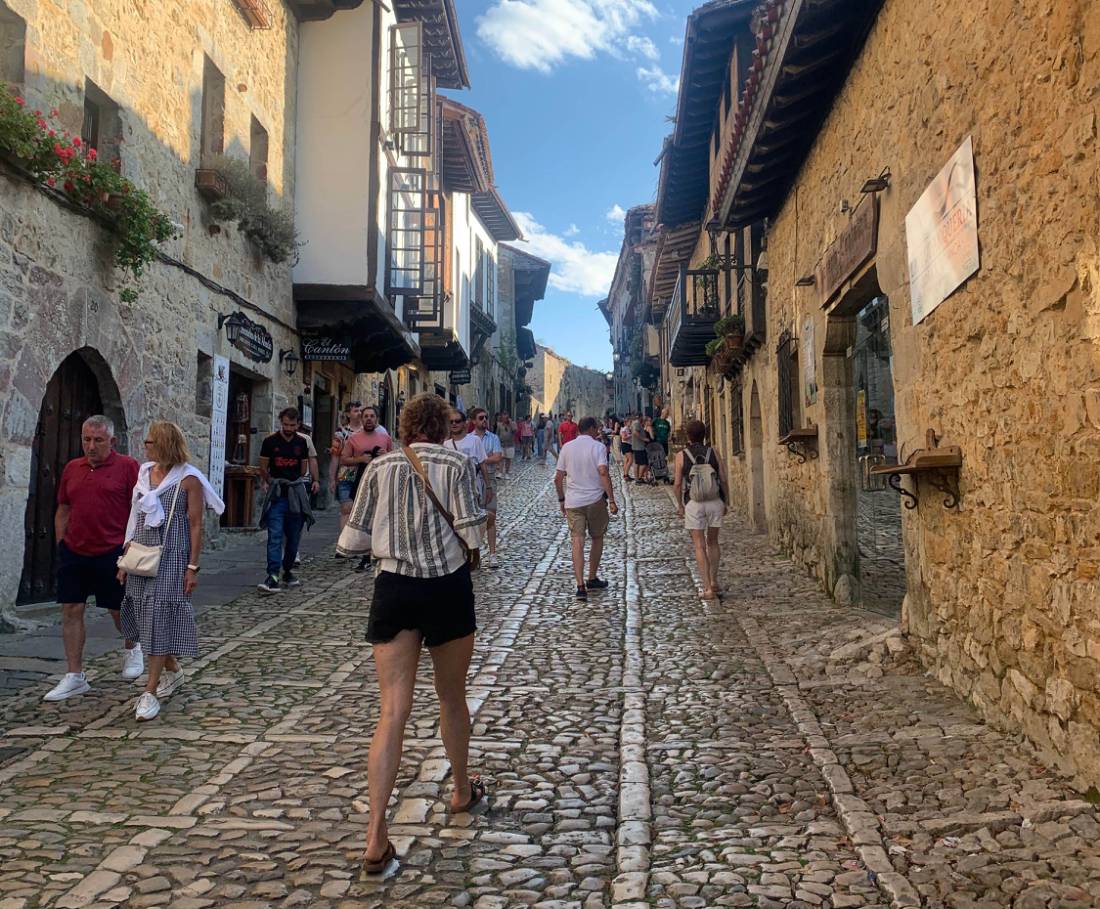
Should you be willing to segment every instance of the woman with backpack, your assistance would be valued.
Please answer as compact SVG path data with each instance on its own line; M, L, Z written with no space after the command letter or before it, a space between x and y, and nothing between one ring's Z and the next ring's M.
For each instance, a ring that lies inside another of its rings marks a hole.
M680 517L685 519L685 527L692 534L697 564L704 583L703 598L716 600L718 593L718 576L720 556L719 535L722 520L728 510L728 487L723 464L714 449L705 444L707 429L703 421L693 420L685 427L689 445L677 454L674 473L674 490Z

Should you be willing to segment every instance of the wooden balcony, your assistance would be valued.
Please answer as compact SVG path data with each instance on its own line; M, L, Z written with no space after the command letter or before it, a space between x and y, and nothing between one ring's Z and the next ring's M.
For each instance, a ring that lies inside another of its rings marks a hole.
M718 283L719 272L715 270L692 270L682 267L665 317L669 347L669 362L674 367L698 366L707 364L709 358L705 350L706 344L715 338L714 325L720 315L720 305Z

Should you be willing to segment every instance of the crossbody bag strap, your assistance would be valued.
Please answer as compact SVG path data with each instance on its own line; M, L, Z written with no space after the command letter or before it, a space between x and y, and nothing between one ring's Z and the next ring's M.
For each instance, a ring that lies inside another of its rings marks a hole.
M176 506L182 485L183 477L177 482L168 518L163 527L162 532L162 545L167 534L176 509Z
M436 495L427 476L426 471L416 452L408 445L403 450L414 469L424 484L425 491L429 498L445 520L465 549L465 544L455 529L454 518L450 511L444 507Z

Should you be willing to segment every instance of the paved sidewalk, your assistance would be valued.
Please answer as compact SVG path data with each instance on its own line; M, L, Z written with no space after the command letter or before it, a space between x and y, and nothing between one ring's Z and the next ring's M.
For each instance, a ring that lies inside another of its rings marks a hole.
M306 562L303 588L266 599L249 590L200 618L201 656L187 667L189 680L153 724L138 726L131 715L136 686L119 682L113 653L98 660L95 694L56 705L41 705L36 689L0 701L5 744L18 749L0 768L0 909L39 907L427 907L574 909L672 907L1069 907L1097 905L1100 824L1092 807L1080 801L1019 742L984 727L970 710L920 674L885 618L831 606L814 584L732 518L725 532L727 596L721 604L700 601L689 544L663 488L623 489L624 514L612 523L604 562L611 589L579 604L573 597L567 536L545 467L526 465L501 493L502 569L477 573L479 632L472 669L473 766L491 778L493 810L483 817L450 817L446 811L448 767L440 744L430 663L425 654L394 800L392 833L403 867L390 882L359 882L357 865L366 823L366 746L378 710L369 652L362 642L371 580L328 558Z

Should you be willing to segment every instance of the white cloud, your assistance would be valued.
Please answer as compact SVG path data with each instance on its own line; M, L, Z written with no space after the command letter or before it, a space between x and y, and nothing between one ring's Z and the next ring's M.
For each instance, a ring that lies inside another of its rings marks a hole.
M477 35L505 61L519 68L548 72L568 58L592 59L599 53L638 56L651 60L659 59L652 40L632 33L642 21L657 18L657 9L650 0L496 0L487 12L477 19Z
M652 67L638 67L636 73L638 77L646 86L651 93L676 95L679 87L679 79L664 72L657 64Z
M568 227L565 232L565 236L570 237L578 235L580 233L580 229L575 223L571 223Z
M621 224L625 221L626 210L616 203L605 213L605 217L609 222Z
M614 274L618 258L618 252L594 252L578 241L569 241L546 230L529 212L512 212L527 241L519 245L530 253L553 263L548 283L556 289L591 297L603 297L608 293Z
M659 61L660 57L659 51L651 39L647 37L638 35L628 35L623 43L627 51L653 61Z

